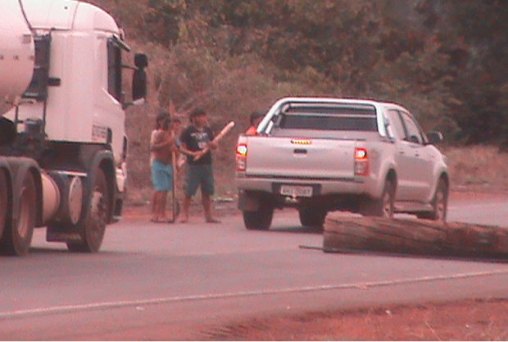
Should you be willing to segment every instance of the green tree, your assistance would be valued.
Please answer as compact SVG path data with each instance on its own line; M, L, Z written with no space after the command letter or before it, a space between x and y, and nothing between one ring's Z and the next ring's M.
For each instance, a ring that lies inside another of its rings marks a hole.
M447 56L449 72L454 77L448 84L450 90L456 100L449 106L450 115L460 128L457 138L467 143L508 143L508 108L505 100L508 95L508 2L501 0L486 0L482 1L468 0L427 0L422 2L420 9L426 20L428 27L434 31L440 42L442 47L439 52Z

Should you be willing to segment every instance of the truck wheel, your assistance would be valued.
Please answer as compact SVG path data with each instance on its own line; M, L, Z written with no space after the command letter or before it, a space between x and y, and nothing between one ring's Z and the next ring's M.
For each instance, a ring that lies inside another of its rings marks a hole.
M0 171L0 238L1 238L6 226L7 221L8 199L8 187L7 178L5 174L1 169Z
M299 209L299 216L301 224L306 227L323 227L327 211L319 208L305 207Z
M395 186L392 181L387 179L385 183L382 195L379 199L372 201L366 213L368 217L369 216L381 217L388 218L392 218L394 213L395 190Z
M421 219L428 219L437 221L442 222L446 222L447 211L448 197L448 187L445 181L441 178L439 182L431 204L433 209L431 212L418 213L417 217Z
M17 255L19 256L28 254L34 230L36 218L36 201L37 197L36 192L36 187L34 178L31 172L28 170L24 176L23 181L18 193L19 204L17 208L17 213L13 216L16 217L11 223L5 226L5 228L2 239L0 241L0 248L2 252L8 255Z
M274 209L271 205L267 204L261 203L258 210L254 211L243 211L243 216L245 227L249 230L267 230L270 228L273 216Z
M98 168L95 175L95 181L91 191L90 200L88 204L89 207L85 218L83 224L84 225L80 242L67 242L68 249L72 252L80 252L93 253L98 252L102 243L105 232L107 217L109 210L109 192L106 177L103 170Z

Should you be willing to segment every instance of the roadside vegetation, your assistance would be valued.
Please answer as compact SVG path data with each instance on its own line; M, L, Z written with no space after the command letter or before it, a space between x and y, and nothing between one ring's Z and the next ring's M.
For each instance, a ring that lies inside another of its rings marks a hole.
M382 0L378 1L358 0L311 1L307 0L212 0L84 0L101 6L111 13L123 27L134 51L143 51L149 55L149 103L141 108L129 108L127 123L129 139L129 197L133 203L149 199L148 142L153 120L161 108L166 109L171 101L183 118L191 110L199 106L209 110L212 128L218 130L231 119L239 125L225 140L216 156L219 196L233 195L234 151L237 134L247 127L248 115L255 110L265 111L278 97L290 95L310 95L371 98L401 103L414 112L425 131L441 130L446 140L443 146L450 159L454 187L492 185L497 188L508 189L508 181L503 170L507 165L508 135L508 2L501 0Z
M448 162L452 181L452 190L461 191L467 190L481 192L501 192L508 193L508 174L504 171L508 166L508 153L502 152L498 147L491 146L474 145L476 146L446 147L442 149L448 158Z

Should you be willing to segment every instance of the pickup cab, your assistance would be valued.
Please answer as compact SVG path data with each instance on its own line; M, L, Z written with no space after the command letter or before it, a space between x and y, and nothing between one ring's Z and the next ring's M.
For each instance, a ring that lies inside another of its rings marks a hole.
M278 100L267 113L257 128L257 134L253 136L239 135L236 151L236 183L239 193L238 207L243 213L246 229L265 230L270 228L275 208L296 207L302 226L322 227L327 211L342 210L370 216L392 217L394 213L414 213L420 218L445 221L446 217L450 181L445 156L433 145L442 141L442 134L438 132L424 133L412 114L405 108L397 104L356 99L312 98L291 97Z

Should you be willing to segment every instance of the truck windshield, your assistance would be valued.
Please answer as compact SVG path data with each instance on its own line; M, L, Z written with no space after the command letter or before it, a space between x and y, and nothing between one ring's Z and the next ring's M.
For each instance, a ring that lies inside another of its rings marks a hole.
M378 131L376 113L374 106L358 106L330 106L322 107L314 106L310 107L306 106L302 106L288 107L281 113L278 125L279 129L294 129L340 131Z

